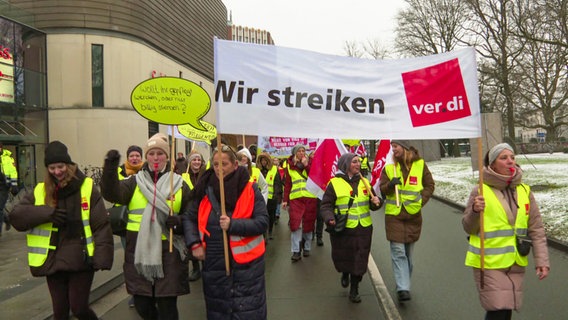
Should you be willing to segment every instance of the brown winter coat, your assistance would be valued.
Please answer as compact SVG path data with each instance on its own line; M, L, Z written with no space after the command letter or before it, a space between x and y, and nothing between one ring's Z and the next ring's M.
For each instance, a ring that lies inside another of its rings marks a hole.
M183 295L190 293L189 284L189 274L188 261L182 261L179 254L175 248L171 254L169 251L169 240L162 240L162 263L165 276L164 278L156 280L154 284L155 289L154 294L155 297L166 297ZM105 161L102 180L101 190L104 198L108 201L124 205L128 205L131 200L137 185L135 175L123 180L118 181L117 171L116 167ZM152 296L152 283L147 280L141 275L137 271L134 265L136 244L138 235L138 232L126 230L126 246L123 266L127 292L133 295ZM184 182L182 188L182 206L180 212L184 212L190 201L190 190L188 185ZM159 173L158 178L165 174L170 174L170 166L169 162L164 171ZM146 162L142 169L148 171L148 166ZM181 232L181 228L176 228Z
M406 210L404 206L402 206L400 214L396 215L385 215L385 224L387 240L399 243L412 243L418 241L421 233L422 223L422 214L421 210L415 214L409 214ZM426 205L430 198L434 192L435 184L431 173L425 162L422 177L423 189L421 193L422 199L422 206ZM387 195L394 194L396 188L389 186L390 180L383 168L380 178L380 190L383 195ZM401 166L402 176L401 181L406 181L409 171L403 166ZM412 162L419 160L420 158L416 152L410 151L413 152Z
M370 252L372 239L373 226L364 227L359 224L356 228L346 228L342 233L330 233L330 237L332 248L332 259L335 267L338 272L347 272L353 275L362 276L367 270L368 260ZM323 220L327 225L330 220L334 218L337 196L332 184L329 183L323 196L321 201L320 212ZM343 174L338 174L337 177L341 177L348 182L353 190L357 190L360 179L360 176L356 175L351 180ZM377 210L381 207L375 205L371 202L369 197L370 210Z
M86 249L84 230L80 230L80 236L70 237L67 226L62 227L51 235L51 244L56 246L56 250L50 250L47 259L41 267L29 267L33 276L42 276L51 275L56 272L65 271L110 270L112 266L114 254L114 242L106 208L98 188L93 186L90 201L90 214L89 223L93 236L95 249L92 261L87 261L85 253ZM11 213L9 222L19 231L27 231L43 223L52 222L51 218L55 208L46 205L36 206L34 192L28 192ZM79 190L58 202L58 208L67 210L68 214L70 210L77 210L80 218L81 202L81 195ZM81 179L85 178L82 172L77 171L76 175Z
M522 306L522 285L526 268L515 264L505 269L485 269L484 276L484 289L480 289L480 272L479 268L473 268L474 277L482 306L486 310L498 310L502 309L517 310ZM509 208L516 208L516 186L521 183L522 175L522 170L518 169L513 177L500 175L488 167L484 167L483 171L484 183L492 188L506 212L509 223L514 227L517 214ZM545 233L539 209L532 192L529 195L530 205L528 228L528 234L532 241L532 250L535 266L540 267L550 267ZM479 220L480 214L473 211L474 198L479 194L477 185L471 192L462 220L463 228L467 234L477 234L480 229ZM509 188L513 191L514 199L506 197L503 192ZM486 206L485 211L493 209Z

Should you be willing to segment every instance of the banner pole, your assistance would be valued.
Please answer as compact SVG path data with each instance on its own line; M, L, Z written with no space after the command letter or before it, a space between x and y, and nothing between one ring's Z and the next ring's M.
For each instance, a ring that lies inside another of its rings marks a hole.
M398 184L396 185L395 186L395 190L396 204L397 208L400 207L400 203L399 194ZM396 178L397 178L397 169L396 171L397 162L395 162L393 168L393 177Z
M170 154L172 155L170 161L171 166L170 171L170 211L169 209L170 216L173 216L174 199L173 192L173 182L174 166L175 162L174 153L175 143L176 143L174 131L174 127L173 125L169 127L171 127L172 137L172 142ZM172 253L173 251L173 230L171 227L169 230L169 252Z
M484 287L484 258L485 254L484 249L484 243L485 239L484 230L484 209L480 213L480 228L479 232L480 242L480 286L482 290ZM478 191L479 195L483 196L483 162L482 147L482 143L481 138L477 138L478 154L478 162L479 182L478 186L479 190Z
M219 173L220 193L221 215L226 216L225 198L224 187L224 178L223 173L222 166L220 163L219 168ZM226 230L223 230L223 234L224 254L225 261L226 275L229 276L230 274L229 255L228 251L227 234ZM217 138L217 148L219 156L221 158L222 149L221 135L218 131Z

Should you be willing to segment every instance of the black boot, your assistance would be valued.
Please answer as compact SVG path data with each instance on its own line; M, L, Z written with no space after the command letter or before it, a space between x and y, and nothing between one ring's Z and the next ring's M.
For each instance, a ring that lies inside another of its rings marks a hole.
M347 272L343 272L341 278L341 285L344 289L345 288L349 287L349 273Z
M351 283L350 291L349 296L349 300L354 303L359 303L361 302L361 298L358 291L359 282L361 281L362 276L360 276L350 275Z
M189 281L196 281L200 279L201 277L200 265L199 261L192 261L192 271L189 277Z

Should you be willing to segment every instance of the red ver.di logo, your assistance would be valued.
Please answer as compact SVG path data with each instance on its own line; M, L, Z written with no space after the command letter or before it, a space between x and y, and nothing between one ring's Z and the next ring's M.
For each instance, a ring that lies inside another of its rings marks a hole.
M446 122L470 116L471 112L466 93L460 68L458 59L454 59L449 61L422 69L404 73L402 75L410 116L413 127L417 127Z

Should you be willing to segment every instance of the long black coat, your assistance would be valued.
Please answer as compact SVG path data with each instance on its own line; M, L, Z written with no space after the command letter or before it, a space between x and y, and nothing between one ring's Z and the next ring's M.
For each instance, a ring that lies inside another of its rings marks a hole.
M361 276L366 272L372 239L373 226L364 227L359 224L356 228L346 228L342 233L331 233L330 237L332 248L332 260L337 271L340 272L346 272L357 276ZM337 198L333 185L329 182L321 202L320 211L323 219L326 224L334 217L335 205ZM351 180L344 175L337 175L349 183L353 190L357 190L358 184L360 180L359 176L354 176ZM380 208L371 202L369 197L370 210L376 210Z
M206 304L208 320L219 320L240 319L245 320L266 319L267 315L264 272L265 274L265 267L264 255L248 263L242 264L235 262L229 249L230 276L226 275L224 255L223 236L219 221L219 215L212 211L209 216L206 229L210 232L210 236L205 236L206 249L202 272L203 288ZM268 216L263 196L256 185L254 185L255 199L252 217L248 219L231 219L230 227L227 234L231 235L252 236L264 234L268 226ZM184 229L188 246L200 241L197 227L198 209L202 198L192 202L187 215L183 215ZM227 211L227 215L231 216L233 212Z
M165 277L155 281L154 285L137 272L134 264L136 244L138 235L138 232L126 230L126 247L123 267L127 292L134 295L152 296L154 291L154 296L159 297L167 297L183 295L190 293L188 261L182 261L176 248L170 254L169 249L169 240L162 240L162 263ZM135 174L124 180L118 180L117 168L109 163L105 162L103 173L101 189L104 197L107 201L124 205L128 205L131 200L137 185ZM187 207L190 201L190 189L184 181L182 188L182 207L180 213ZM158 178L165 174L170 175L169 169L170 167L169 163L163 173L159 173ZM149 170L146 163L141 170Z

